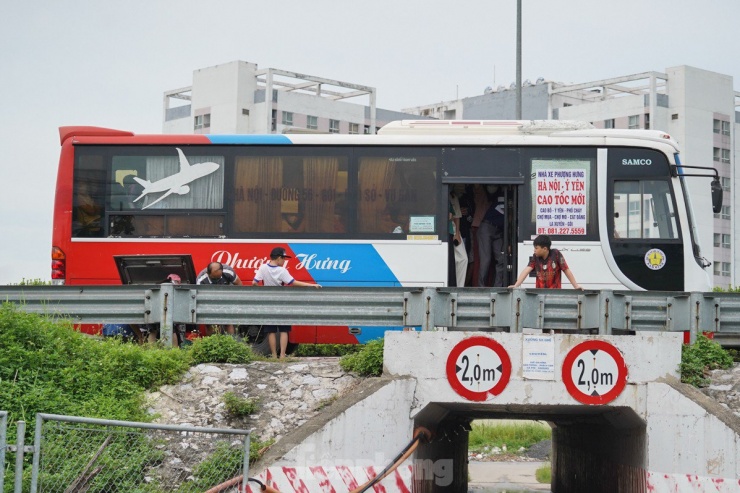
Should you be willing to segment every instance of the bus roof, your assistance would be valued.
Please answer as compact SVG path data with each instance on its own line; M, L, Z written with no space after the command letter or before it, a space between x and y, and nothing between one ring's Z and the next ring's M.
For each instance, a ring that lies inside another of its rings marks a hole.
M516 134L550 134L557 131L590 129L594 128L592 124L580 121L561 120L402 120L388 123L379 130L380 135L440 134L447 134L456 133L497 135Z
M413 143L420 145L523 145L547 145L550 138L568 140L560 145L635 145L642 141L651 141L669 146L678 153L678 144L666 133L654 130L624 129L596 129L590 123L577 121L543 120L403 120L389 123L380 129L378 136L364 135L312 134L267 134L263 135L251 134L226 135L212 134L166 134L152 135L92 126L75 126L59 127L61 144L73 137L75 143L92 144L110 144L114 138L118 144L136 144L155 145L170 144L285 145L293 144L316 145L353 145L380 144L401 145Z

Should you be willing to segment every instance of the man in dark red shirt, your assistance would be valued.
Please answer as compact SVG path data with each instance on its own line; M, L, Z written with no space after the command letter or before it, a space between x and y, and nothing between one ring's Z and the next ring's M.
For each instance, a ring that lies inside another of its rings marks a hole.
M534 255L527 266L522 271L514 284L509 286L511 288L519 287L525 280L533 269L536 275L536 288L552 288L557 289L561 288L561 272L564 273L575 289L583 289L576 281L563 256L557 249L551 249L551 241L549 237L545 235L538 235L533 242L534 248Z

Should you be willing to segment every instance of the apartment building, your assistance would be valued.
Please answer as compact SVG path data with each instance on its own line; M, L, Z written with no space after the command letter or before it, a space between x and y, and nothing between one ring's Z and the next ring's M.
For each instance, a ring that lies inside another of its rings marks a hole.
M164 93L163 110L163 132L168 134L183 133L228 134L308 133L374 134L383 125L391 121L415 116L376 107L376 89L373 87L273 68L259 69L257 64L243 61L235 61L194 71L191 86L169 90Z

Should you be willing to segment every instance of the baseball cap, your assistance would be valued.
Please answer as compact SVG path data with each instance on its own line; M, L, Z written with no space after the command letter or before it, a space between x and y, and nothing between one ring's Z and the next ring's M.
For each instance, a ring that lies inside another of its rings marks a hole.
M276 247L272 249L270 256L272 258L276 257L293 258L292 256L286 254L286 250L284 248L280 247Z

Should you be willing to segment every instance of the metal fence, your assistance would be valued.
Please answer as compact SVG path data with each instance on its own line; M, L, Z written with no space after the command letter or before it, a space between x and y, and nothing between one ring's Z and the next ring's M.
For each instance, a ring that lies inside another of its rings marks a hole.
M183 493L233 489L245 491L250 449L249 432L244 430L204 428L118 421L45 414L37 414L33 445L25 446L25 421L17 422L17 445L8 447L5 433L7 413L0 411L0 493L6 480L10 483L10 477L4 479L6 449L15 453L15 465L13 477L13 492L18 493L24 491L49 493L104 492L124 491L129 492L174 492ZM32 454L32 462L25 460L26 454Z
M5 460L7 448L7 411L0 411L0 493L3 493L4 489L5 475Z
M67 317L78 323L160 323L163 342L171 345L173 324L228 324L251 325L274 324L405 327L418 327L425 331L443 328L463 330L482 330L502 328L511 332L521 332L525 328L583 331L605 335L638 331L688 331L692 336L705 331L740 340L740 293L628 291L590 290L585 291L563 290L484 288L362 288L286 289L281 287L160 285L129 285L125 286L0 286L0 300L17 303L26 311Z

